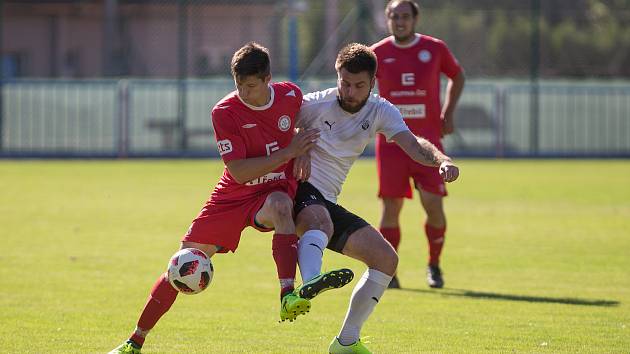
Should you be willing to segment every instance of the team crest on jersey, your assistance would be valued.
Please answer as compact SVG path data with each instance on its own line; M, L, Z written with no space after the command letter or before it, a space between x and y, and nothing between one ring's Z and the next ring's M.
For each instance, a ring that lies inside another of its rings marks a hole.
M367 130L369 128L370 124L368 120L366 118L363 122L362 120L361 128L364 130Z
M418 57L420 61L424 63L428 63L431 59L431 54L428 50L424 49L418 53Z
M278 121L278 127L281 131L285 132L290 129L291 123L290 116L284 115L280 117Z

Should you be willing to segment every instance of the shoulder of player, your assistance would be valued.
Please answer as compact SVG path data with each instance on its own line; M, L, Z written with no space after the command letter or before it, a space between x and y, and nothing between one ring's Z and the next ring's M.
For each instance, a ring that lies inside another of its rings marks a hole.
M223 115L230 110L234 109L234 107L242 104L236 95L236 91L233 91L225 96L215 104L211 111L212 116L219 115Z
M371 45L370 48L376 52L388 46L392 46L392 36L388 36L377 42Z
M300 88L297 84L287 81L283 81L281 82L274 82L271 84L276 94L283 95L283 96L287 95L292 96L299 97L303 94Z
M311 92L304 95L302 107L314 106L326 103L337 99L336 88L329 88L324 90L320 91Z
M419 44L425 45L446 46L446 43L442 40L438 38L423 34L422 33L421 41L420 39Z
M226 107L227 106L231 106L234 102L234 100L238 101L238 99L236 96L236 91L232 91L227 94L217 102L213 108L213 109L218 108Z
M391 110L398 111L398 109L391 102L377 94L373 94L368 98L368 103L375 106L378 112L379 111L386 112Z

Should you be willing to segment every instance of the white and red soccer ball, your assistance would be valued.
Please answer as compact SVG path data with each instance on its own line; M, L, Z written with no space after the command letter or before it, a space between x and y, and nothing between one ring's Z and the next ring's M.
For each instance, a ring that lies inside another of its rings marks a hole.
M168 279L172 286L180 292L186 294L196 294L206 289L212 280L213 274L213 267L208 256L201 250L193 248L188 248L180 250L174 254L169 263L168 268Z

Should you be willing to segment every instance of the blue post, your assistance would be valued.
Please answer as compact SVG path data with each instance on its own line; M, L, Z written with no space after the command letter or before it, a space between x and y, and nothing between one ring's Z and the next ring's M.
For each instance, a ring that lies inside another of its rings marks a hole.
M3 11L4 7L4 1L0 0L0 151L4 150L3 149L3 124L3 110L4 112L3 101L4 76L5 66L5 60L3 54L3 43L2 39L4 34L3 27L4 23L3 21L4 15Z
M540 52L540 15L541 9L540 4L540 0L532 0L531 7L531 23L532 31L530 41L531 55L530 78L530 152L534 155L538 155L539 149L539 122L540 118L539 87L539 74Z
M288 28L289 36L289 80L295 83L298 79L298 28L296 14L292 10L289 19L289 30Z

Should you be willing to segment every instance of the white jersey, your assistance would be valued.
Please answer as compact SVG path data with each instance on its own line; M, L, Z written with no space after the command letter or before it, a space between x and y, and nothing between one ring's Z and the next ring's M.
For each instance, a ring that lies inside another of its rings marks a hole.
M394 105L377 95L371 95L365 105L357 112L353 114L344 111L340 106L337 99L338 92L337 88L331 88L326 90L307 94L303 98L303 103L298 118L299 127L320 129L320 137L315 147L310 151L311 161L311 174L308 182L317 188L328 201L335 203L350 169L355 160L361 155L368 144L373 141L377 133L383 134L388 140L395 135L400 132L409 130L404 122L400 112Z

